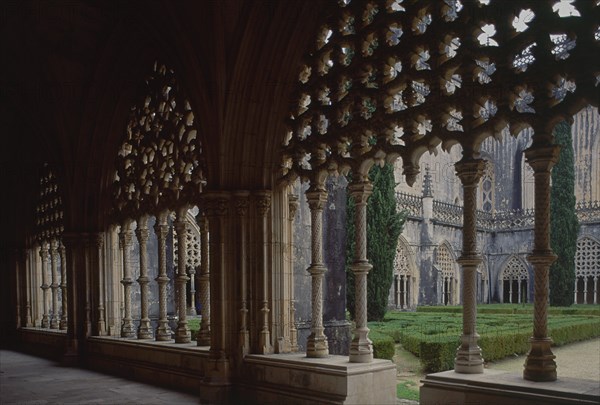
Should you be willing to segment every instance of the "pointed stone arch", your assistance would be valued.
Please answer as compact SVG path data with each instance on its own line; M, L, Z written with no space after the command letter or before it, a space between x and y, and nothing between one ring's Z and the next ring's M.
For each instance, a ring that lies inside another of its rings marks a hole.
M390 291L390 306L399 309L413 309L418 305L419 273L416 266L415 255L406 238L401 235L398 239L396 250L396 255L394 261L394 269L393 282Z
M501 302L510 303L520 303L529 301L529 269L527 263L517 255L513 254L506 259L499 274L499 289Z
M600 302L599 280L600 276L600 241L590 235L586 235L579 238L577 242L577 248L575 258L575 267L576 271L574 301L577 304L596 304Z
M456 256L452 247L448 241L444 241L434 250L434 268L438 273L438 281L437 285L438 293L438 303L445 305L458 305L460 302L460 287L458 267L456 261Z

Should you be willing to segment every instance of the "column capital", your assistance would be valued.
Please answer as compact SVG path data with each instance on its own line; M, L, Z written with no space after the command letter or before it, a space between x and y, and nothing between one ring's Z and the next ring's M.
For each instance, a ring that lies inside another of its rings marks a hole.
M233 194L234 202L234 206L236 213L239 217L243 217L247 215L249 204L249 191L240 191Z
M267 190L259 191L254 193L255 202L258 212L261 217L266 217L271 207L271 191Z
M457 176L465 187L473 186L477 185L483 173L485 166L485 160L483 159L468 157L463 157L459 162L455 163L455 167Z
M148 215L141 215L137 222L137 227L135 231L135 233L138 239L141 243L146 243L149 238L150 233L148 227Z
M204 193L204 194L201 200L201 204L203 211L207 217L226 216L229 212L229 207L231 196L230 192L222 191L212 191Z
M532 146L525 151L526 162L532 167L534 174L545 173L550 174L551 169L558 161L560 150L560 146L556 145L550 145L552 146L540 147Z
M310 210L313 211L315 210L322 211L325 207L327 201L328 193L324 189L311 187L305 194L306 194L307 199Z
M366 204L368 199L373 191L373 186L371 182L367 180L368 181L353 182L347 187L356 204Z

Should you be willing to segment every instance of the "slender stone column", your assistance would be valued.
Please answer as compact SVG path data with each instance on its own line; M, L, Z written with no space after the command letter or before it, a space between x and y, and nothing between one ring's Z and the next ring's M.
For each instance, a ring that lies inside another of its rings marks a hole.
M50 328L50 320L48 312L49 290L47 271L48 261L48 245L46 241L42 241L40 247L40 251L42 279L42 283L41 288L43 292L43 313L41 325L42 328Z
M311 276L312 283L311 296L312 311L311 318L311 333L307 339L307 357L315 358L326 357L329 355L327 338L324 333L323 318L323 279L326 271L326 267L323 262L323 212L327 199L327 193L321 184L315 184L306 193L307 198L311 214L311 266L307 269Z
M584 279L584 294L583 303L586 304L588 303L588 276L585 276Z
M512 275L509 279L509 303L512 303L513 291L513 282Z
M196 290L195 286L196 278L196 269L194 266L190 266L188 270L189 274L190 288L190 301L188 305L188 315L192 316L196 315Z
M406 309L407 307L407 296L408 298L407 289L407 277L405 274L403 277L402 275L403 289L403 308Z
M104 302L105 298L104 275L106 270L104 266L104 250L103 252L104 241L102 232L101 233L96 234L96 243L98 263L98 273L96 277L98 281L98 287L97 291L98 297L98 308L97 306L98 315L97 328L99 336L104 336L107 334L106 330L105 313Z
M175 343L187 343L191 342L191 332L187 325L186 310L187 312L186 285L189 278L186 273L187 261L187 240L186 219L187 207L183 206L178 209L174 226L177 233L178 251L178 257L177 276L176 281L178 293L178 312L179 318L175 336Z
M534 170L535 188L535 211L534 250L527 258L534 268L534 319L533 336L530 341L531 347L526 359L524 373L524 379L535 381L553 381L557 379L555 357L551 350L552 339L548 336L547 327L547 319L549 284L549 268L556 258L551 249L550 242L550 171L553 165L557 162L560 148L556 145L551 147L531 148L525 152L527 161Z
M597 291L598 277L596 276L594 276L594 281L593 300L593 304L596 305L597 303Z
M147 243L149 238L148 219L148 215L143 215L138 218L136 231L135 231L139 244L140 274L138 281L140 288L141 310L141 315L140 324L137 333L138 339L149 339L153 338L152 328L150 323L149 314L149 290L148 263Z
M35 261L31 260L32 258L32 250L27 250L27 265L25 273L26 300L26 314L25 327L32 327L33 325L32 321L31 306L31 280L32 282L31 271L32 263Z
M463 271L463 286L462 290L463 312L463 332L461 336L461 344L457 350L455 361L455 371L461 373L483 373L483 360L478 342L479 336L476 331L477 277L477 269L483 259L477 252L476 216L477 202L477 188L486 163L481 159L464 158L455 165L457 175L463 184L464 207L463 212L463 247L462 254L457 261L461 266Z
M159 286L159 318L156 333L156 341L168 341L172 339L171 334L172 334L167 317L167 287L169 280L167 274L166 241L169 230L169 226L167 222L168 211L164 210L157 215L156 221L154 227L158 242L158 259L159 273L156 279Z
M350 184L349 189L354 200L356 209L355 214L355 234L356 239L354 260L350 267L355 276L355 321L356 327L354 331L354 336L350 346L349 356L350 362L363 363L371 362L373 359L373 354L372 343L368 337L369 330L367 326L367 275L373 266L367 261L367 200L372 193L373 187L369 180Z
M522 281L520 277L518 280L518 304L521 304L522 299L521 301L522 290L521 285L522 287Z
M62 312L59 327L60 330L67 330L68 320L68 310L67 287L67 275L66 254L66 250L65 246L61 242L59 249L61 265L61 284L60 284L62 295Z
M576 275L575 279L574 294L574 304L578 304L577 299L578 289L577 284L578 286L578 278Z
M240 237L239 242L239 253L238 263L240 274L240 300L241 302L239 311L240 313L239 344L241 349L242 355L248 354L249 350L248 312L248 305L247 301L248 297L247 256L247 215L249 203L248 198L248 192L243 193L235 193L235 198L234 203L236 212L238 219L238 229Z
M197 346L209 346L211 342L210 331L210 290L209 243L209 225L207 217L203 214L200 219L199 223L201 242L201 274L199 278L200 286L200 295L201 313L202 317L201 322L201 326L197 338Z
M290 251L289 255L290 261L290 271L292 272L290 276L290 289L289 293L290 301L290 348L291 352L298 352L297 333L295 318L294 282L293 267L294 259L293 226L296 213L299 207L298 195L288 194L289 221L289 235Z
M57 239L53 238L50 242L50 248L51 274L52 282L50 286L52 295L52 314L50 322L50 329L59 329L59 315L58 310L59 306L58 297L58 291L59 287L58 280L58 247L59 243Z
M269 271L268 266L268 215L271 204L271 196L268 192L257 193L257 198L256 202L259 215L259 221L261 228L261 252L260 256L261 266L259 290L258 294L262 298L261 317L259 337L259 350L261 354L268 354L273 352L271 341L269 326L269 312L270 312L268 300L269 295L268 278Z
M135 327L132 320L131 307L131 286L133 282L131 275L131 270L130 249L132 245L133 233L130 220L125 220L121 226L120 237L120 243L122 251L123 265L123 278L121 282L124 288L124 315L121 328L121 337L128 338L133 338L136 336Z

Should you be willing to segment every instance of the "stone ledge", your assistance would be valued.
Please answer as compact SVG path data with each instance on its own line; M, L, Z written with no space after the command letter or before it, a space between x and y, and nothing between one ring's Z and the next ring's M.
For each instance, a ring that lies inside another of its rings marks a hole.
M457 403L514 404L598 404L600 400L600 385L598 381L569 378L560 378L554 382L535 382L524 380L521 375L497 370L487 370L482 374L460 374L452 370L428 375L422 380L423 384L420 391L420 404L425 405L435 404L437 405Z
M396 366L388 360L375 359L372 363L350 363L347 356L330 356L326 358L307 358L303 352L293 354L263 355L249 355L245 357L243 374L240 384L240 391L257 403L266 404L272 403L305 404L321 403L326 404L394 404L396 400Z
M19 342L20 348L29 353L55 360L60 360L65 350L67 337L66 330L51 329L36 327L23 327L18 330Z

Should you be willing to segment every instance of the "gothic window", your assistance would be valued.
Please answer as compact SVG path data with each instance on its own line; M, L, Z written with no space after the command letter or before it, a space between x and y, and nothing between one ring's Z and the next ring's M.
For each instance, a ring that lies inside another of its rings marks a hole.
M447 243L443 243L436 249L435 262L436 267L440 273L440 295L441 303L445 305L459 304L458 289L458 282L455 261L451 249Z
M506 303L518 303L527 302L528 298L528 286L529 276L526 265L523 260L514 255L509 258L500 274L500 280L502 284L502 301Z
M488 291L489 286L488 281L488 269L486 264L483 262L477 267L477 298L479 303L488 303Z
M418 288L414 263L414 259L410 248L405 239L400 237L397 244L396 255L394 259L394 279L391 291L392 295L391 302L396 309L405 309L414 307L417 303L417 298L415 295Z
M578 240L575 260L576 266L575 303L580 304L596 304L600 302L600 294L598 280L600 277L600 242L590 237L586 236Z

